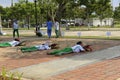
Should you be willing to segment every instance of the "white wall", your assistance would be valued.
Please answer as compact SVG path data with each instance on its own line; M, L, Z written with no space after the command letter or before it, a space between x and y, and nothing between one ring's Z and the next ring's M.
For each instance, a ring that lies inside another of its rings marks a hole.
M102 24L100 21L101 20L97 18L93 18L92 22L93 26L99 26L97 25L104 26L111 26L113 23L113 18L106 18L102 20Z
M102 26L111 26L113 23L113 18L106 18L102 20L102 24L99 18L91 18L93 19L89 19L89 25L92 26L99 26L97 25ZM75 23L79 23L80 25L83 24L88 25L88 24L87 20L84 20L80 18L76 18L75 21Z

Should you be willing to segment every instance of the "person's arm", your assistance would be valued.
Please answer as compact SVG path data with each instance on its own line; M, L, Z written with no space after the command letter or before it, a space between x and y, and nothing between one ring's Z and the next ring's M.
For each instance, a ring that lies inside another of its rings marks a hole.
M77 53L81 52L85 52L84 48L80 45L76 45L72 47L73 52Z
M77 45L77 47L80 53L81 52L85 52L85 50L81 45Z
M80 44L80 52L85 52L85 50Z
M14 41L14 40L8 43L13 47L19 44L21 42L17 41Z
M91 45L87 45L83 47L86 51L93 51L91 47Z
M20 43L15 46L21 46L25 45L25 42L27 41L20 41L22 42L18 42Z

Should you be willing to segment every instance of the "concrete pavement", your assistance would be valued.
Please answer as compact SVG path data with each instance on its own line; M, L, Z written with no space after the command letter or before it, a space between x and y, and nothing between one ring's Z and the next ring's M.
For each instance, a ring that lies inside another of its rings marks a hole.
M42 63L34 65L23 67L12 70L10 71L13 72L18 72L23 73L23 77L25 78L37 80L42 80L55 75L63 73L69 71L85 66L87 66L87 65L102 61L108 59L114 58L115 57L120 56L120 46L116 46L114 47L113 47L103 50L89 53L88 54L84 54L80 55L80 54L74 56L62 58L60 59L54 60L47 62Z

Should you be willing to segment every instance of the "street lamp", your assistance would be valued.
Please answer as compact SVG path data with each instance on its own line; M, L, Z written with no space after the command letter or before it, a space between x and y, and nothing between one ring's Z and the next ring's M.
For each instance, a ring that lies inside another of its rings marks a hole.
M34 0L35 6L35 21L36 33L38 30L38 28L37 25L38 27L37 22L38 24L37 19L37 3L36 5L37 1L38 0Z

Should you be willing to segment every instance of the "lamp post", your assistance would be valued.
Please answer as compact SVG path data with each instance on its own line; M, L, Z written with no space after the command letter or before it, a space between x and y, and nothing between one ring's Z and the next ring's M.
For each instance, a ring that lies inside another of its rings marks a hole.
M36 31L38 31L38 28L37 25L38 27L37 22L38 24L37 19L37 3L36 5L37 1L38 0L34 0L35 6L35 23Z

